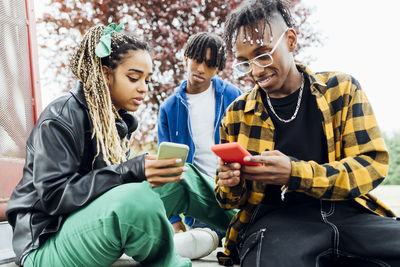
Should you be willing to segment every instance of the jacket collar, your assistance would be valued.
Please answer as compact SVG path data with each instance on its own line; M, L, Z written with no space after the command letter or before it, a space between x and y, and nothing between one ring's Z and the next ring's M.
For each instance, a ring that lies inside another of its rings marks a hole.
M299 63L295 63L298 70L304 74L306 79L307 77L310 81L310 87L312 92L315 92L317 90L320 92L324 91L324 90L327 86L326 84L319 79L315 73L311 71L308 67ZM245 113L249 112L253 112L257 113L262 111L257 109L261 108L260 103L262 104L261 94L259 92L260 88L258 84L257 83L251 92L250 92L247 100L246 103L244 111Z
M227 86L227 83L223 81L223 80L219 78L214 76L211 80L215 90L216 95L222 94ZM186 99L186 92L187 84L187 80L184 80L179 86L175 88L175 91L181 98Z

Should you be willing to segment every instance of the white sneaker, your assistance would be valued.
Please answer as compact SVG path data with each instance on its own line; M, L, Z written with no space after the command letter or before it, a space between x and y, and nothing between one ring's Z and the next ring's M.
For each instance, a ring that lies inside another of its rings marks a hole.
M183 257L193 259L198 259L204 257L208 255L217 248L218 244L218 237L215 231L208 228L194 228L196 229L191 229L185 232L181 232L174 235L174 242L177 254Z

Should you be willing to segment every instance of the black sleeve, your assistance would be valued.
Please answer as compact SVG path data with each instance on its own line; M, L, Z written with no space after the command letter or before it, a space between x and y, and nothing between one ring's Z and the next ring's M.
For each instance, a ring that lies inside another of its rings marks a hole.
M49 214L53 215L70 213L81 208L108 190L116 186L129 182L140 182L145 180L144 159L144 154L118 165L113 165L94 170L83 174L78 172L83 159L81 146L85 143L83 140L78 141L79 136L72 129L61 122L56 120L48 120L41 123L37 130L37 134L30 149L34 149L33 154L32 168L33 184L39 195L41 208ZM92 164L90 161L83 164Z

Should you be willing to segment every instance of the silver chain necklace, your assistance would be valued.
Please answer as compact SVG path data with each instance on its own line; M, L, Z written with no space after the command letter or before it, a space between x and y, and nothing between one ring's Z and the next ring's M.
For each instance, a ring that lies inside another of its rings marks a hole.
M291 118L286 120L279 117L275 111L271 103L268 93L266 93L267 98L267 102L270 109L277 119L282 122L287 123L288 123L294 120L296 117L298 113L300 107L302 96L303 89L304 85L304 75L302 75L302 84L299 90L299 94L295 111Z

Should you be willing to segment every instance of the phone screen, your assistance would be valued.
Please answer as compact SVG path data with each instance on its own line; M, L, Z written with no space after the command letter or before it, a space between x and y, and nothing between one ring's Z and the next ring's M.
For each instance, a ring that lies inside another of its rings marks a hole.
M210 149L223 160L228 163L237 162L244 165L256 166L260 166L260 163L246 162L242 159L246 156L251 156L251 154L242 146L237 142L232 142L230 143L226 143L214 145Z
M158 154L158 159L160 159L181 158L182 162L180 163L175 166L184 165L185 162L188 154L189 149L188 145L169 142L162 142L159 147Z
M159 147L158 152L158 159L163 159L180 158L182 163L178 163L170 166L182 166L185 164L187 157L189 149L188 145L169 142L162 142ZM180 174L173 174L171 175L161 175L164 176L175 176Z

